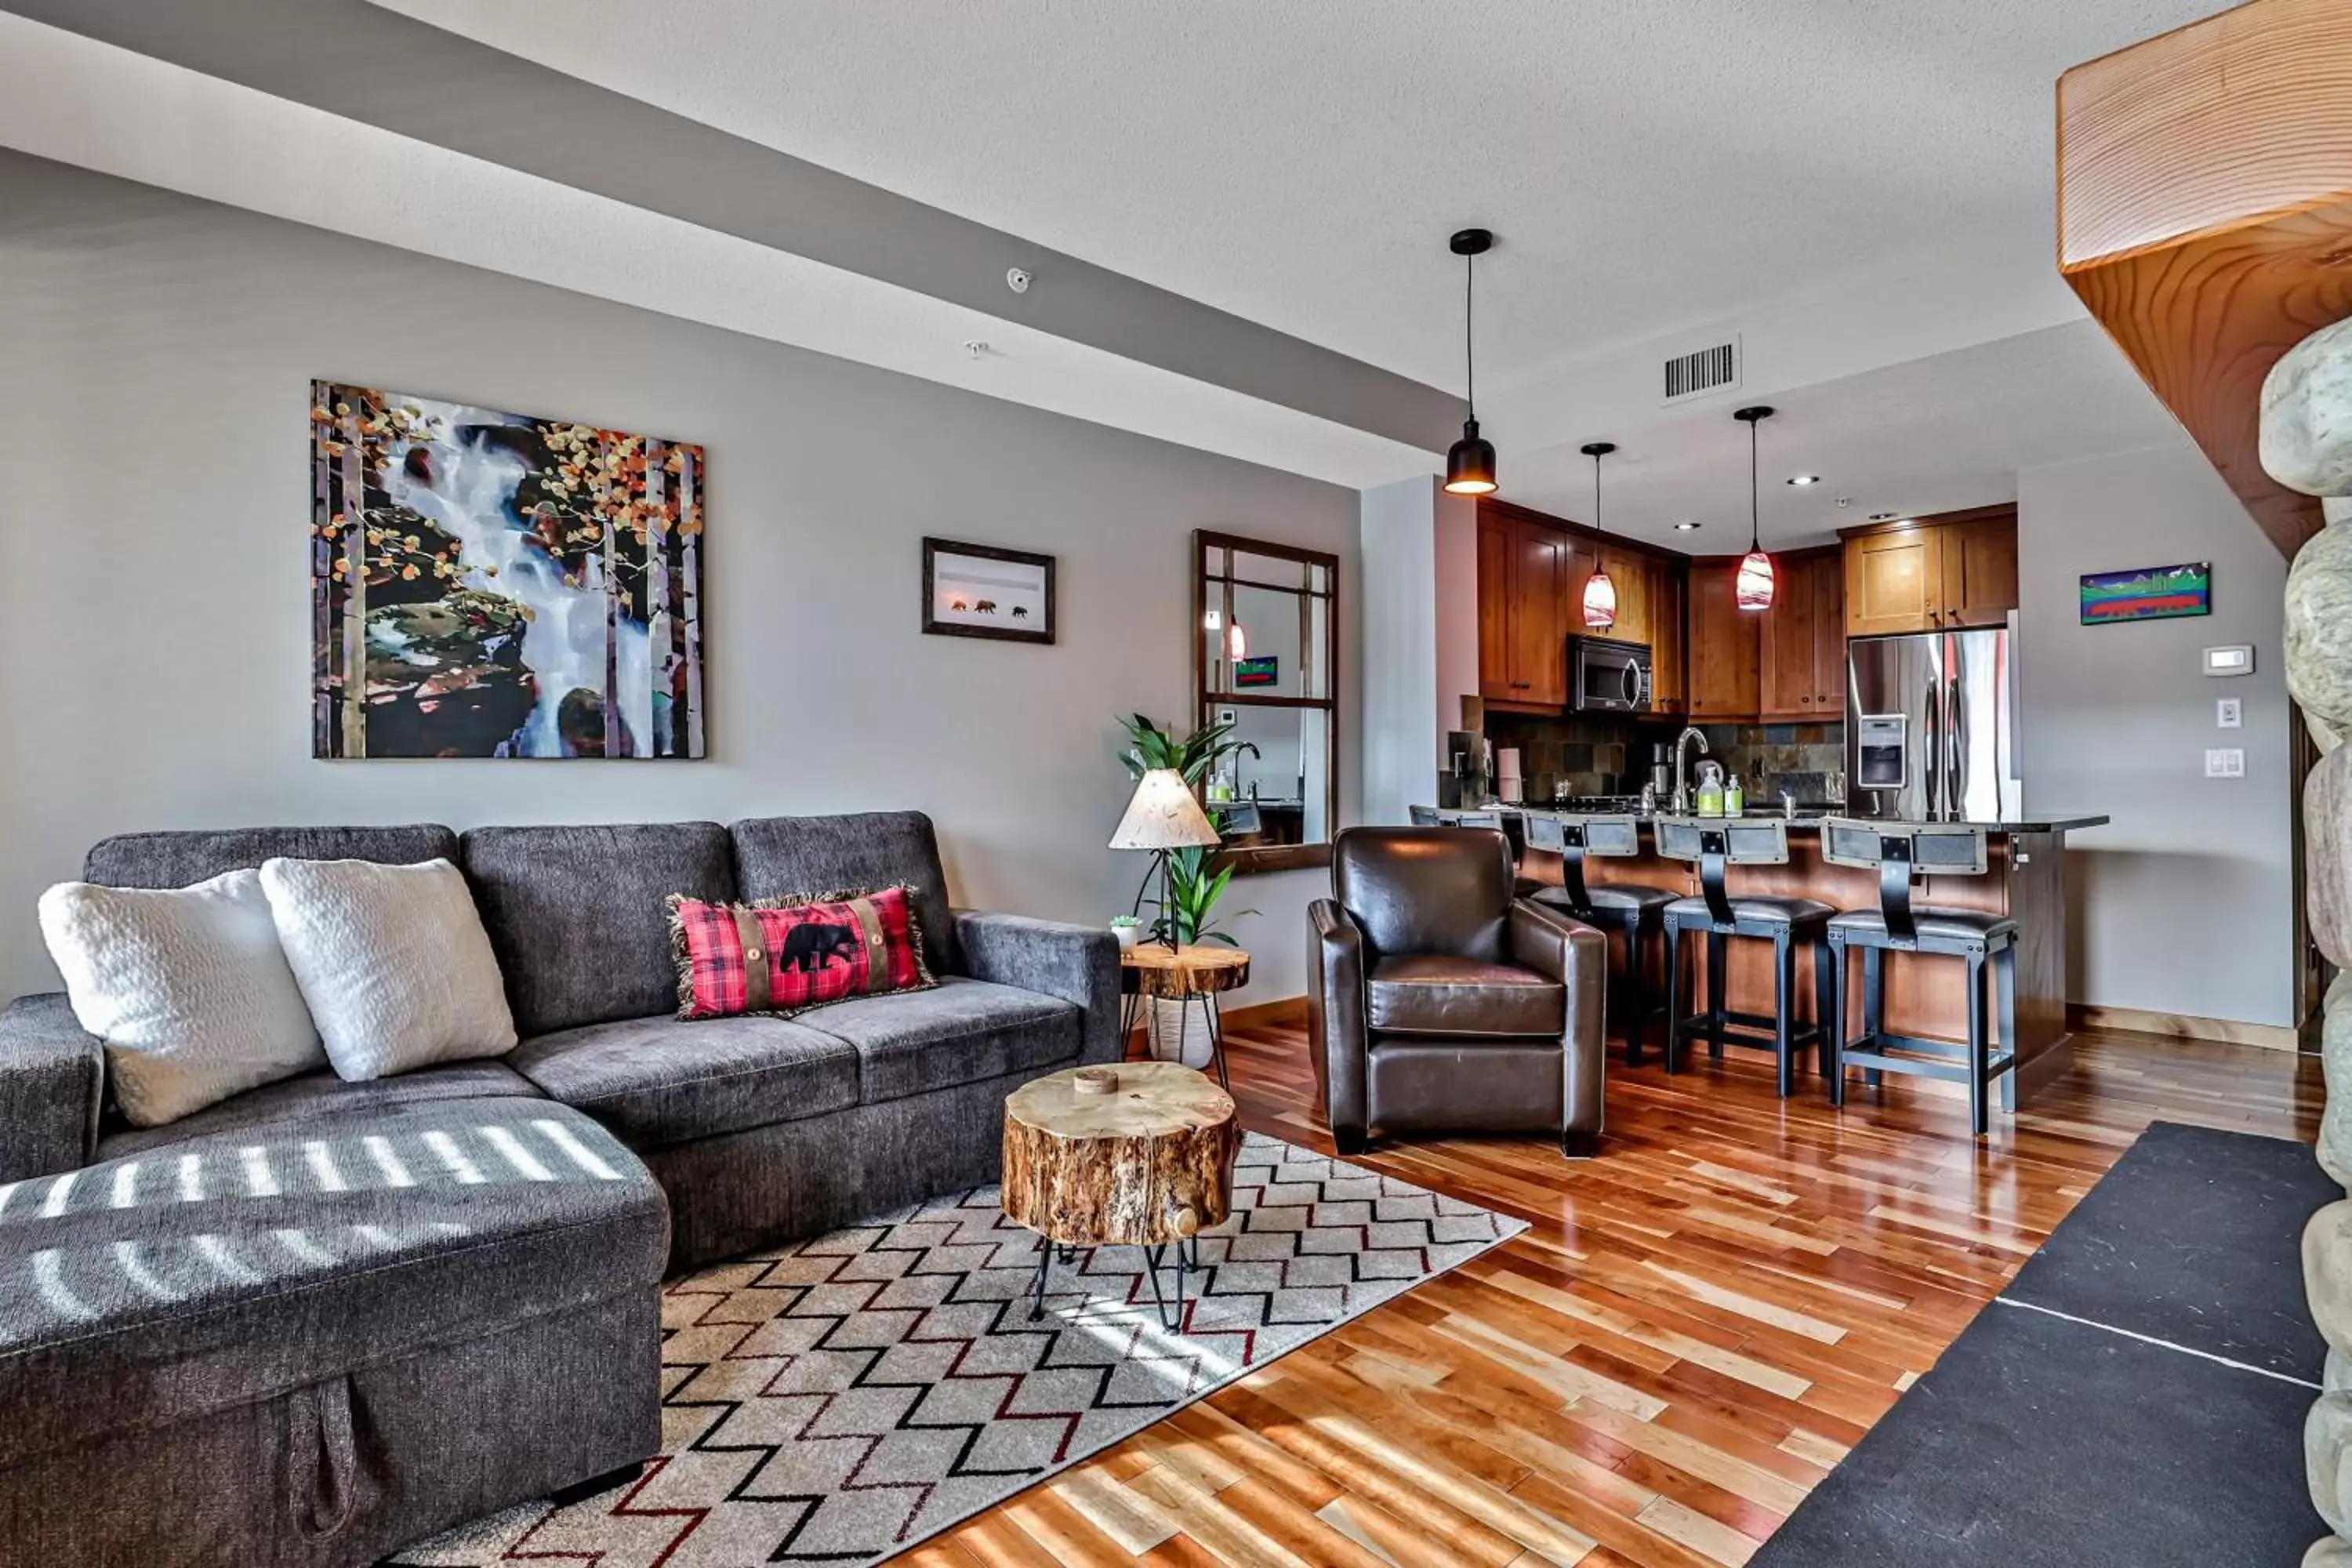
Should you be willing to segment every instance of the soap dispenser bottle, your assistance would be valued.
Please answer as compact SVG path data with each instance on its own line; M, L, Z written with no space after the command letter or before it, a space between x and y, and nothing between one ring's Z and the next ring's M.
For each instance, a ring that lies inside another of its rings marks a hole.
M1710 761L1698 763L1698 780L1694 799L1695 815L1703 817L1720 817L1725 815L1726 796L1722 768Z

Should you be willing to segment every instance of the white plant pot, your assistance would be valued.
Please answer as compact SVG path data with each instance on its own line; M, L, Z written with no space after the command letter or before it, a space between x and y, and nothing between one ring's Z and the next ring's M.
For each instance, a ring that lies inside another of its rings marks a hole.
M1149 1049L1153 1060L1175 1061L1197 1069L1207 1069L1213 1062L1212 1037L1205 1008L1197 1000L1189 1004L1173 999L1150 998L1146 1016Z
M1141 928L1138 926L1110 927L1121 952L1132 951L1138 944L1141 936Z

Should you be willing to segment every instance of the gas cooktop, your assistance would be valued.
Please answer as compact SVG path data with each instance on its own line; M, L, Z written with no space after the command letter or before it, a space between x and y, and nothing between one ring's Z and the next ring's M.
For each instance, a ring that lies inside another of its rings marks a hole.
M1594 814L1633 813L1641 810L1641 800L1639 795L1583 795L1557 797L1546 804L1557 810Z

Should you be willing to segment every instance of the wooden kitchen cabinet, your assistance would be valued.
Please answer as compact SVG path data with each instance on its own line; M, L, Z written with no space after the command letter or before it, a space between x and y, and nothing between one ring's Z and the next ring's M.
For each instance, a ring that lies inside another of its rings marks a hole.
M1696 721L1721 721L1755 717L1759 710L1759 640L1757 615L1737 609L1734 582L1738 557L1693 558L1688 571L1688 713Z
M1848 542L1843 557L1847 633L1855 637L1910 633L1934 629L1940 610L1941 540L1931 529L1920 528L1900 532L1870 536Z
M1487 700L1556 708L1567 702L1565 651L1570 572L1575 552L1568 535L1518 517L1491 512L1482 507L1478 518L1480 692Z
M2000 625L2018 601L2018 569L2015 507L2002 506L1927 518L1891 527L1843 531L1846 632L1854 637L1912 633L1962 626Z
M1662 714L1682 715L1688 711L1686 639L1685 622L1686 567L1683 563L1652 558L1648 563L1650 574L1653 666L1653 710Z
M1582 626L1580 610L1582 585L1579 584L1578 630L1610 638L1653 646L1654 662L1654 603L1656 590L1650 559L1629 552L1604 548L1599 552L1599 562L1615 589L1617 604L1616 622L1605 631Z
M1519 683L1517 700L1547 707L1563 707L1568 700L1565 639L1570 629L1583 577L1590 574L1591 556L1576 550L1567 536L1532 525L1523 525L1515 551L1516 574L1514 583L1512 668Z
M1941 526L1943 626L2000 626L2019 602L2018 543L2014 511L2000 516Z
M1845 581L1841 551L1830 551L1823 553L1815 569L1814 634L1814 701L1812 705L1814 720L1843 721L1845 711L1848 657L1844 598Z
M1477 525L1477 590L1480 695L1486 700L1508 700L1516 692L1510 682L1510 599L1512 530L1507 521L1479 515Z
M1776 558L1776 593L1773 605L1756 618L1759 621L1759 716L1766 721L1819 721L1829 716L1843 720L1843 689L1845 660L1843 603L1844 563L1842 551L1832 548L1790 552Z
M1685 711L1685 568L1682 557L1651 553L1607 534L1491 499L1477 504L1479 693L1489 703L1524 711L1564 709L1570 700L1565 639L1586 634L1647 645L1653 649L1653 709L1671 715ZM1617 618L1609 628L1588 628L1583 622L1583 591L1596 568L1606 568L1616 589Z

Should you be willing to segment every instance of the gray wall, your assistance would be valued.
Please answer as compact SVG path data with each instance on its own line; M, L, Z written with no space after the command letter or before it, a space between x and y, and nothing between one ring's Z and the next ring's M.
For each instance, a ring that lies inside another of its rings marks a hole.
M18 157L0 154L0 428L10 480L0 488L0 663L13 754L0 787L0 977L13 993L53 984L31 915L40 888L73 875L89 841L121 829L284 822L646 820L918 806L938 819L957 896L972 903L1089 921L1126 908L1144 861L1102 848L1127 797L1113 715L1191 719L1189 531L1202 526L1341 552L1343 595L1358 590L1355 492L721 331ZM710 760L698 763L314 762L310 756L305 407L316 375L701 441L709 450ZM1048 649L918 635L919 538L929 532L1057 554L1060 643ZM1264 911L1234 928L1258 958L1246 1002L1301 994L1304 910L1323 873L1247 879L1229 898ZM1353 638L1342 651L1344 738L1356 723ZM1355 767L1342 758L1343 816L1355 812Z
M2280 666L2284 563L2186 437L2175 446L2027 470L2020 474L2021 754L2029 813L2107 813L2115 824L2074 837L2069 868L2074 895L2072 995L2075 1002L2275 1026L2291 1022L2293 957L2289 711ZM2211 616L2093 627L2079 625L2078 578L2084 574L2204 560L2214 563ZM2200 674L2203 647L2253 643L2258 674L2219 680ZM2225 782L2202 775L2205 749L2243 746L2248 776ZM2215 699L2243 699L2244 729L2216 729Z
M1438 481L1426 476L1361 491L1360 519L1364 585L1362 599L1364 743L1364 820L1383 824L1404 824L1411 804L1434 802L1438 701L1435 679L1438 637L1434 584L1437 558L1433 501Z
M1476 511L1474 499L1446 494L1435 476L1423 476L1362 491L1360 521L1365 585L1363 595L1364 821L1405 824L1410 805L1433 803L1448 731L1462 728L1462 700L1478 690L1477 649Z

